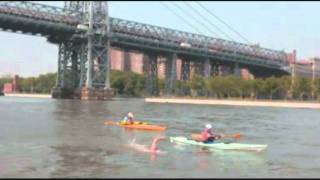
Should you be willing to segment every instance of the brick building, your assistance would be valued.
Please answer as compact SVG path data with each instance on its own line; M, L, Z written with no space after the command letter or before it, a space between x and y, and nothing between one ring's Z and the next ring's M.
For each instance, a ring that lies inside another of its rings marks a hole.
M17 75L16 74L13 78L12 83L5 83L3 87L3 92L5 93L9 93L18 92L19 90L19 76Z
M145 71L144 63L148 58L141 53L139 52L131 52L118 49L111 49L111 69L116 70L125 71L129 71L134 72L139 74L143 74ZM165 78L165 58L163 57L159 57L157 61L158 61L158 78ZM182 61L181 59L177 59L176 64L176 74L177 80L181 80ZM253 75L250 73L248 69L243 68L242 70L241 68L241 76L245 79L253 79ZM221 75L223 75L230 74L232 69L229 67L223 66L219 66L219 70ZM292 62L295 62L296 58L296 54L295 49L291 55L290 53L290 58ZM191 62L190 71L190 77L195 73L195 69Z

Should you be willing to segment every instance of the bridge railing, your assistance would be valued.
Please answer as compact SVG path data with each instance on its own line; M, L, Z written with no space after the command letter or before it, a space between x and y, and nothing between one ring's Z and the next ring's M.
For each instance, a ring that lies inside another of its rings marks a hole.
M0 12L2 13L16 15L27 17L32 17L32 18L44 20L56 22L60 22L70 24L75 24L81 21L81 13L79 12L68 10L62 8L35 3L31 2L23 1L0 1Z
M115 18L111 18L111 30L117 32L124 33L136 36L147 38L151 38L155 40L163 41L172 42L183 45L186 47L190 46L189 48L195 47L202 48L206 48L208 51L217 52L221 51L226 52L239 54L253 57L262 58L268 61L272 61L280 65L287 65L287 54L283 51L277 51L265 48L258 47L254 47L246 44L229 41L217 38L214 38L202 35L180 31L175 30L136 22L119 19Z

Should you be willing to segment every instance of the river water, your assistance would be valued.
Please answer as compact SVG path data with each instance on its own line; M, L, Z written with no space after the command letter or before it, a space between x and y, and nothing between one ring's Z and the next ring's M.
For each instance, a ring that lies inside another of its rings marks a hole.
M148 178L152 177L167 178L195 178L224 177L228 178L249 177L320 177L320 172L320 110L289 108L244 107L170 104L160 104L146 103L141 99L117 99L105 102L95 101L64 100L10 97L0 97L0 177L25 178L39 177L56 178L66 177L119 178ZM216 131L222 133L242 133L243 137L236 141L241 143L260 144L268 144L267 150L260 152L234 151L215 151L209 152L198 147L173 144L168 141L162 141L158 144L160 149L168 153L164 155L154 155L137 151L128 146L132 139L136 139L136 143L150 145L153 138L159 136L188 136L192 133L199 133L207 122L212 123ZM129 131L116 126L107 126L103 124L106 119L117 120L125 115L128 111L132 111L136 119L149 121L155 124L167 124L168 130L164 132L156 132L133 130Z

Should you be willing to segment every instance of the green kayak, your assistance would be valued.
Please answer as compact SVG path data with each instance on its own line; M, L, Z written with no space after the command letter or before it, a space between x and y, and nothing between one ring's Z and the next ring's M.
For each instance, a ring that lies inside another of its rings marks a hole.
M260 151L264 150L267 146L268 145L250 144L243 144L230 142L230 143L223 142L207 143L199 142L189 139L188 139L185 137L170 137L170 142L174 142L183 144L187 144L200 146L205 147L218 149L227 150L245 150Z

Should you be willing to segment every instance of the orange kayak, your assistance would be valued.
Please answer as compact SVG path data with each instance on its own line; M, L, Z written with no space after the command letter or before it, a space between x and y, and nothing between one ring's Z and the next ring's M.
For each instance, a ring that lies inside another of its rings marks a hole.
M111 121L107 121L103 123L106 125L115 125L120 126L125 128L136 129L146 130L157 131L162 131L166 130L166 126L154 125L152 125L144 123L136 122L133 124L122 124L118 122Z

